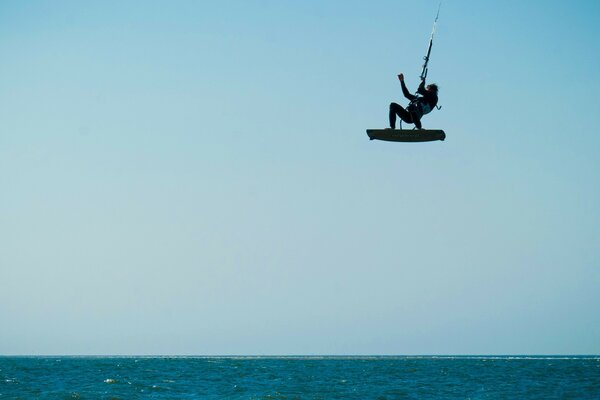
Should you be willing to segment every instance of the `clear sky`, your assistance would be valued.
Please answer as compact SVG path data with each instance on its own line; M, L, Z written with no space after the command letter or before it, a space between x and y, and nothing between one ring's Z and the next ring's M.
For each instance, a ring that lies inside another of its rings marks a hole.
M0 354L600 354L600 140L597 95L600 91L600 2L595 0L475 1L446 0L442 6L428 77L439 84L442 109L424 117L424 127L445 129L447 141L415 144L369 141L364 129L386 127L389 102L404 102L396 75L404 71L409 88L415 89L438 3L434 0L393 1L251 0L203 1L1 1L0 5Z

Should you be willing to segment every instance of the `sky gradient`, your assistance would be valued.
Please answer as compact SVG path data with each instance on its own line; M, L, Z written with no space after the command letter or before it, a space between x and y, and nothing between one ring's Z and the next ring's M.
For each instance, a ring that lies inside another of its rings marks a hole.
M439 83L442 109L424 117L423 127L445 129L446 142L407 144L369 141L365 129L386 127L389 102L404 102L396 75L404 71L408 88L415 89L438 3L434 1L128 1L1 1L0 7L0 354L600 354L600 172L597 95L600 91L600 1L444 1L429 67L429 82Z

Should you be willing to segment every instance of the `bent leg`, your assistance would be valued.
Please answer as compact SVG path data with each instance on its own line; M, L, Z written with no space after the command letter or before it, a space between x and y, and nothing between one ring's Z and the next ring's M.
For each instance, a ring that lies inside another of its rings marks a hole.
M411 114L403 108L403 107L396 103L391 103L389 109L389 121L391 129L395 129L396 121L396 115L400 116L403 121L407 123L413 123L413 120Z
M422 125L420 119L418 118L414 118L414 123L416 128L418 129L422 129Z

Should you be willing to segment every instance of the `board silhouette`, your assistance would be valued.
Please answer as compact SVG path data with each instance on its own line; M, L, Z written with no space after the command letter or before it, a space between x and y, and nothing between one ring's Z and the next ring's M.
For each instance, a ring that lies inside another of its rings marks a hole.
M445 140L446 136L444 130L427 130L423 129L419 130L380 129L379 129L367 129L367 133L371 141L372 140L378 140L398 142L425 142L430 141Z

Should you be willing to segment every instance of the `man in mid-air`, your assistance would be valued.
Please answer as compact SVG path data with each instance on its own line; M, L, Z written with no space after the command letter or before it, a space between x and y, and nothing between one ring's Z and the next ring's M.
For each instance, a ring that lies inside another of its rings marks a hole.
M395 129L396 123L396 114L400 117L403 122L410 123L414 123L417 129L422 129L421 120L422 116L430 112L438 104L438 88L436 84L432 84L425 86L425 80L423 79L417 90L418 95L414 95L409 92L404 82L404 76L402 73L398 75L404 96L411 101L406 109L396 103L391 103L389 110L389 121L391 129Z

